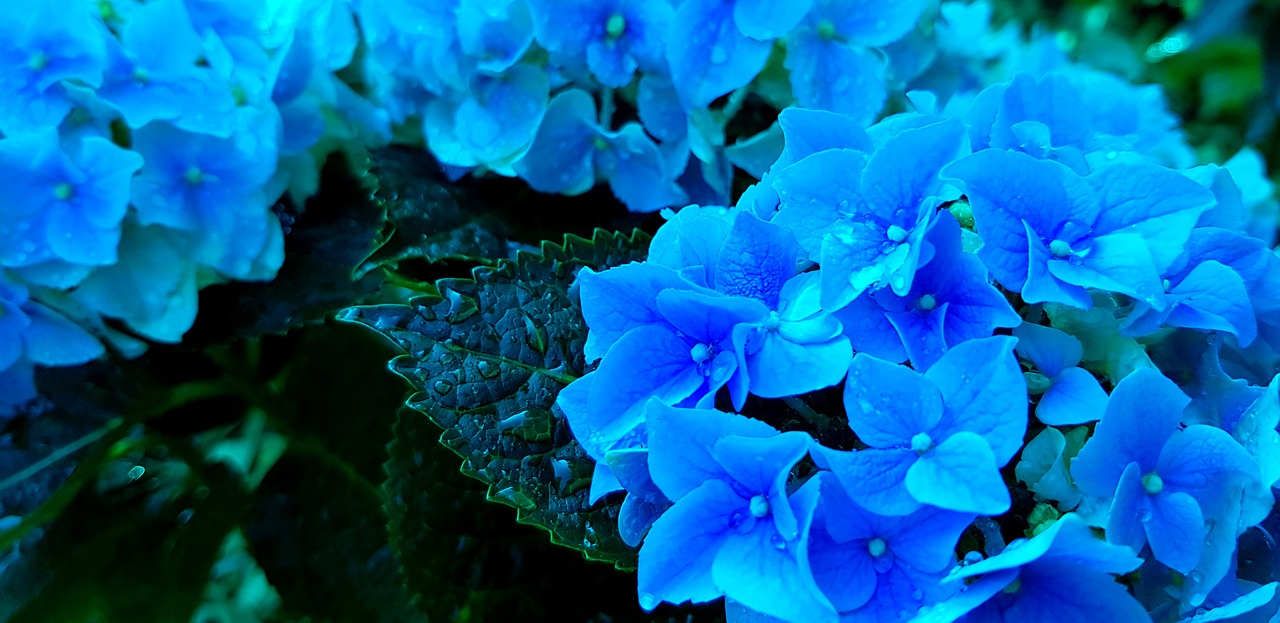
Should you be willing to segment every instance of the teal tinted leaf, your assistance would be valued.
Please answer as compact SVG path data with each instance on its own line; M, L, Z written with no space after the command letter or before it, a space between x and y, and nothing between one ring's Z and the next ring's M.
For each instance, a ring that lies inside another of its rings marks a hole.
M456 455L437 443L441 430L422 414L405 408L395 427L395 441L389 446L388 475L384 490L392 551L402 560L404 584L417 596L419 609L432 621L466 620L472 623L523 621L599 621L634 622L662 620L641 610L636 599L635 576L607 569L583 559L577 552L551 544L541 530L514 522L515 509L486 502L485 485L458 472ZM686 621L685 615L718 610L713 606L698 609L682 608L676 620Z
M263 341L264 357L288 356L288 364L274 380L282 399L272 413L272 424L285 430L293 444L312 443L333 455L374 486L379 486L384 478L383 465L386 459L386 445L390 442L396 413L401 407L407 386L402 379L386 374L381 364L397 354L395 347L360 327L344 323L329 323L294 331L287 338Z
M432 262L447 260L471 260L503 257L507 255L507 227L494 212L457 194L456 186L450 184L437 164L420 150L391 147L371 153L372 164L369 175L375 189L374 200L388 215L392 228L387 239L370 258L363 271L382 266L395 269L403 262L413 260Z
M399 579L399 562L390 551L381 508L382 497L378 488L329 455L309 449L292 448L276 463L255 492L253 510L244 528L245 536L266 577L279 593L281 620L306 620L324 622L412 623L425 621Z
M40 539L0 576L0 620L13 622L51 622L130 621L147 622L188 621L202 601L205 587L225 538L244 515L248 497L233 474L218 465L202 464L192 466L178 461L144 458L145 468L137 478L126 477L122 486L109 477L98 480L96 486L82 488L56 521L46 526Z
M389 337L408 353L392 360L391 368L412 383L417 391L407 402L445 430L439 440L463 458L462 472L488 484L488 498L517 508L519 521L548 529L554 542L583 551L589 557L625 567L634 564L634 551L617 535L617 504L593 507L587 501L593 465L571 434L564 416L552 408L559 391L586 371L582 352L587 330L572 285L576 273L584 266L596 271L643 258L649 238L640 232L624 235L597 230L592 240L568 235L563 245L544 243L540 254L520 252L516 259L474 269L473 279L445 279L436 283L439 296L418 297L408 304L356 307L343 311L339 318L365 325ZM399 470L412 470L415 466L395 463L388 468L394 481Z

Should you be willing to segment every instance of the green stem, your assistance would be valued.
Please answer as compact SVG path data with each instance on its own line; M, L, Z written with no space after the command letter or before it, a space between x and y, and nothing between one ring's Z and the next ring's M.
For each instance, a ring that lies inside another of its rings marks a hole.
M42 459L33 463L22 470L0 481L0 491L3 491L34 475L100 439L109 432L120 426L122 420L117 418L73 441L57 449Z

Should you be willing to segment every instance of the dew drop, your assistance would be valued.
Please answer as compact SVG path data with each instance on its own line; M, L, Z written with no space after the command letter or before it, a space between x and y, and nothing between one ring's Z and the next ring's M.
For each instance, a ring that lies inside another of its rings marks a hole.
M448 394L453 389L453 385L443 380L438 380L432 385L435 392L442 396Z

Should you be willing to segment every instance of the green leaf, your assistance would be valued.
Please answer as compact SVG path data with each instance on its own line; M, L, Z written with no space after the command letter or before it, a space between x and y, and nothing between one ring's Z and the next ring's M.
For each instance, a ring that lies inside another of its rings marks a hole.
M426 620L413 606L399 579L399 564L388 545L380 491L342 463L312 447L292 447L271 470L256 491L252 513L243 530L254 557L281 598L280 615L285 618L324 622L410 623Z
M278 408L271 411L272 424L286 431L292 443L314 443L349 466L374 486L379 486L385 477L383 468L396 414L403 404L403 395L408 387L402 379L386 374L381 365L399 353L395 347L359 326L331 322L292 332L288 337L263 341L264 357L288 357L286 367L273 381L279 392Z
M447 260L486 261L507 255L507 232L502 220L473 201L464 208L438 165L420 149L391 147L372 152L370 176L376 185L375 200L387 213L394 228L393 232L365 266L364 272L382 266L395 270L403 261L422 260L429 263Z
M441 430L420 413L405 408L395 428L396 441L389 447L388 471L391 475L385 486L392 547L402 560L405 585L418 596L418 606L432 621L505 622L514 621L660 621L665 612L646 614L638 607L634 575L601 568L568 549L551 544L541 530L514 522L514 510L486 502L484 485L458 472L456 455L436 442ZM713 620L723 609L715 606L700 610L680 609L681 616L711 610L713 616L697 620Z
M517 508L519 521L548 529L554 542L583 551L587 557L626 567L634 565L634 552L617 536L617 505L589 505L588 492L593 464L574 439L563 416L552 408L559 391L585 371L582 349L587 331L571 287L575 275L583 266L598 270L643 258L649 237L639 231L629 236L597 230L592 240L567 235L564 245L544 243L541 254L521 252L515 260L473 270L474 279L447 279L436 282L440 296L420 297L407 304L355 307L342 312L340 319L361 323L389 337L409 353L393 359L390 366L419 390L407 402L445 430L439 441L463 457L463 472L488 484L488 498ZM415 466L397 462L388 467L393 481Z
M66 623L112 621L159 622L188 621L202 601L204 588L224 539L243 516L248 498L237 478L219 465L200 464L193 467L183 462L148 456L128 470L122 486L101 478L96 487L82 488L57 520L47 526L39 540L0 576L0 619L16 623Z

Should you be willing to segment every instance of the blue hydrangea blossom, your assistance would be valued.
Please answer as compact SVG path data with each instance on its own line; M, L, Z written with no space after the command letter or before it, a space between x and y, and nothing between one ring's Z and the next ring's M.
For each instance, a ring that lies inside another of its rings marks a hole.
M653 481L674 504L652 526L640 551L638 587L641 605L650 610L660 602L708 601L724 595L756 611L790 620L837 621L836 615L802 567L805 542L817 499L816 487L805 487L789 495L787 484L791 468L806 455L811 439L802 432L781 433L760 422L716 411L673 409L654 401L647 415L652 432L649 442L649 465Z
M870 155L850 149L833 149L819 152L776 172L773 183L780 199L778 216L774 219L792 231L809 258L819 263L823 272L821 303L829 312L840 309L869 289L887 287L900 296L909 294L917 267L928 262L933 252L924 239L934 219L944 185L937 175L940 169L968 149L962 124L945 121L900 133Z
M874 512L889 515L907 514L926 504L960 512L995 515L1008 511L1011 499L998 471L1019 451L1026 425L1026 385L1013 354L1014 339L1000 336L966 342L948 351L923 374L861 353L854 357L845 386L844 401L851 428L869 448L848 453L818 448L815 460L834 471L856 503Z
M901 297L888 288L864 293L836 314L856 351L894 362L909 360L916 369L926 370L948 349L966 341L991 336L993 329L1018 326L1021 320L1004 296L988 283L986 269L976 257L962 250L960 228L951 214L940 214L923 241L934 249L933 259L917 271L909 292Z
M916 623L1007 623L1050 620L1068 623L1126 623L1152 620L1145 609L1112 575L1128 573L1143 563L1132 550L1107 543L1095 537L1085 521L1075 514L1068 514L1059 519L1050 527L1033 538L1012 543L999 555L954 569L945 581L956 584L965 579L978 578L951 599L924 609L911 622Z
M1227 432L1211 426L1195 425L1179 429L1181 416L1190 399L1158 371L1141 368L1122 380L1112 392L1105 413L1092 436L1071 465L1071 474L1079 488L1090 496L1111 500L1106 522L1108 541L1129 546L1136 552L1149 542L1155 559L1184 574L1195 568L1203 556L1230 556L1234 550L1234 543L1225 551L1207 551L1204 543L1205 522L1218 522L1230 517L1232 503L1239 504L1239 490L1260 479L1259 466Z
M841 616L840 621L871 622L905 620L926 603L932 603L951 595L955 589L941 582L944 572L955 563L954 549L959 536L972 522L974 515L947 511L932 507L924 507L902 516L884 516L869 512L851 499L847 484L825 472L818 476L822 494L810 532L807 562L815 582Z
M1017 354L1035 365L1037 371L1028 374L1030 391L1040 396L1035 409L1036 418L1047 425L1058 426L1089 423L1101 418L1107 401L1107 394L1095 377L1079 365L1083 354L1083 346L1079 339L1060 330L1030 323L1023 323L1014 329L1013 334L1018 339Z
M983 242L978 254L1001 285L1020 292L1027 303L1057 302L1085 309L1092 307L1088 287L1129 295L1159 310L1167 306L1160 274L1176 261L1199 215L1215 203L1211 192L1178 172L1148 164L1116 164L1083 177L1057 162L1035 159L1020 152L987 149L948 165L942 176L962 182Z

